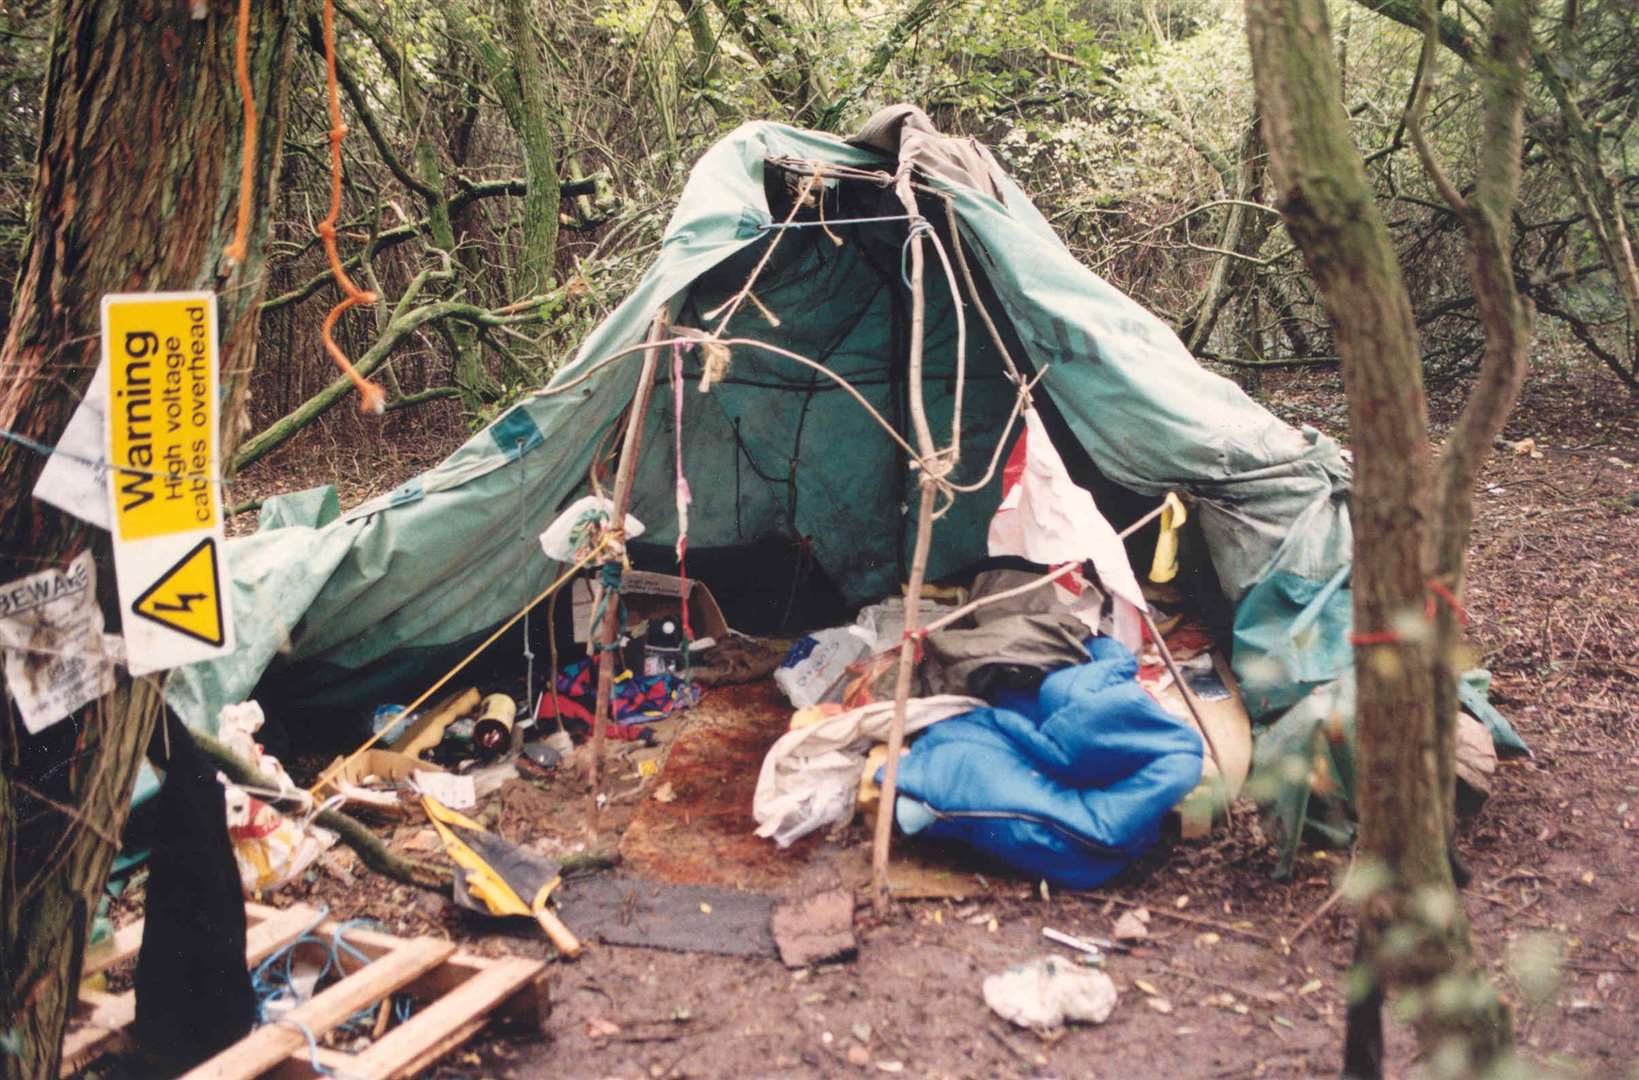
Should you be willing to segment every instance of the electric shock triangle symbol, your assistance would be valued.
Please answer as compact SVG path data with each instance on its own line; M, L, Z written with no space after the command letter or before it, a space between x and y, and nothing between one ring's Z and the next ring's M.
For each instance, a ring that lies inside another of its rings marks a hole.
M186 636L213 646L222 646L224 640L219 573L215 537L206 537L190 550L134 601L131 607L134 613Z

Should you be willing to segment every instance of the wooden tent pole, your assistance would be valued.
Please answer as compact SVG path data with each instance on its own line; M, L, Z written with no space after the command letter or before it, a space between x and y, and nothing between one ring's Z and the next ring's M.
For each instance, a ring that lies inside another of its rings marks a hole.
M642 441L642 434L662 349L657 346L645 350L643 363L632 399L617 472L609 530L606 562L624 563L626 556L624 528ZM604 607L602 624L596 635L599 649L597 694L594 714L591 757L588 768L589 783L588 831L595 840L598 830L599 802L607 727L611 714L611 701L619 626L619 597L611 596ZM663 337L667 319L666 311L655 314L649 333L650 342L657 342Z
M872 853L872 903L877 916L885 916L890 905L889 863L899 760L903 747L911 677L915 666L921 595L929 556L937 483L927 470L941 466L925 411L922 382L925 317L923 232L927 224L921 219L907 171L901 171L895 188L912 219L909 247L909 282L912 300L908 361L909 406L921 458L919 478L921 491L915 547L905 599L905 636L901 645L881 797L876 816Z

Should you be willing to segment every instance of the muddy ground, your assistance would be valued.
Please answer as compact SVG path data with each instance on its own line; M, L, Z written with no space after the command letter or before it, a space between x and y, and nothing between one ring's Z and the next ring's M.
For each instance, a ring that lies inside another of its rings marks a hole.
M439 1077L999 1076L1290 1077L1336 1074L1352 923L1341 909L1315 918L1344 865L1343 853L1305 850L1290 881L1272 880L1275 857L1250 804L1242 802L1232 825L1199 842L1171 842L1096 894L1045 893L1030 883L985 876L966 898L905 902L883 923L859 913L856 959L792 973L775 960L706 956L592 944L579 962L552 968L553 1012L544 1034L489 1033L435 1068ZM1639 714L1639 428L1634 401L1606 377L1574 369L1534 374L1505 436L1511 443L1487 466L1479 496L1469 605L1474 648L1494 676L1493 697L1535 752L1533 759L1504 760L1484 812L1464 825L1459 842L1474 878L1464 897L1480 954L1515 1006L1518 1041L1534 1072L1585 1077L1639 1076ZM1151 912L1149 941L1107 964L1122 996L1109 1022L1041 1037L994 1017L979 995L984 976L1056 948L1041 939L1042 927L1108 937L1116 917L1138 905ZM551 953L536 933L504 934L428 896L363 875L350 884L321 871L272 900L326 902L339 914L375 917L396 932L451 935L484 952ZM1335 375L1296 375L1268 388L1271 404L1288 419L1342 434ZM549 847L572 848L581 829L584 801L564 781L542 786L529 831ZM1406 1032L1392 1031L1393 1074L1416 1073ZM292 489L287 454L265 472ZM605 817L616 833L642 793ZM1435 417L1449 416L1455 396L1431 393ZM1542 985L1543 965L1518 958L1548 955L1555 978ZM255 472L241 486L255 495Z

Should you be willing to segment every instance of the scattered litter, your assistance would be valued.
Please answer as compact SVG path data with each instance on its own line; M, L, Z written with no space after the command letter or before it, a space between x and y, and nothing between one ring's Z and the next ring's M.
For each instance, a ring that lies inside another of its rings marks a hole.
M420 793L430 796L451 809L462 810L474 807L478 800L472 776L429 771L417 770L413 777L415 787Z
M1102 958L1104 948L1112 948L1114 943L1099 939L1085 939L1076 937L1049 927L1042 927L1042 936L1050 940L1076 950L1094 958Z
M1076 966L1059 956L1043 956L984 979L983 996L988 1006L999 1015L1017 1025L1047 1031L1061 1027L1066 1021L1104 1022L1114 1010L1119 995L1113 982L1103 971Z
M867 652L870 644L866 637L850 626L821 630L800 639L793 645L786 659L774 673L774 681L797 709L815 706L829 699L846 675L848 667Z
M854 899L852 893L842 889L833 889L776 906L771 918L771 930L782 961L790 968L801 968L827 961L852 957L858 948L853 928Z

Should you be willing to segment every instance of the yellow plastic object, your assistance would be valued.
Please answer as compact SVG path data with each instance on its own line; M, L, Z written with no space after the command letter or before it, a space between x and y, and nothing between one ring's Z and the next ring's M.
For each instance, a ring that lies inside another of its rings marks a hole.
M446 852L457 865L468 871L466 882L471 895L484 901L494 915L534 915L536 904L543 905L559 879L553 878L527 903L489 863L456 835L451 826L486 833L483 825L423 794L422 801L432 823L443 841Z
M1149 575L1151 582L1162 583L1171 581L1177 574L1178 533L1188 516L1185 506L1175 493L1169 491L1164 500L1159 522L1160 530Z
M488 832L477 822L453 810L425 794L421 800L451 859L466 872L464 881L467 898L483 905L491 914L533 916L559 951L569 959L579 955L583 945L548 907L548 898L561 880L556 863L510 844Z

